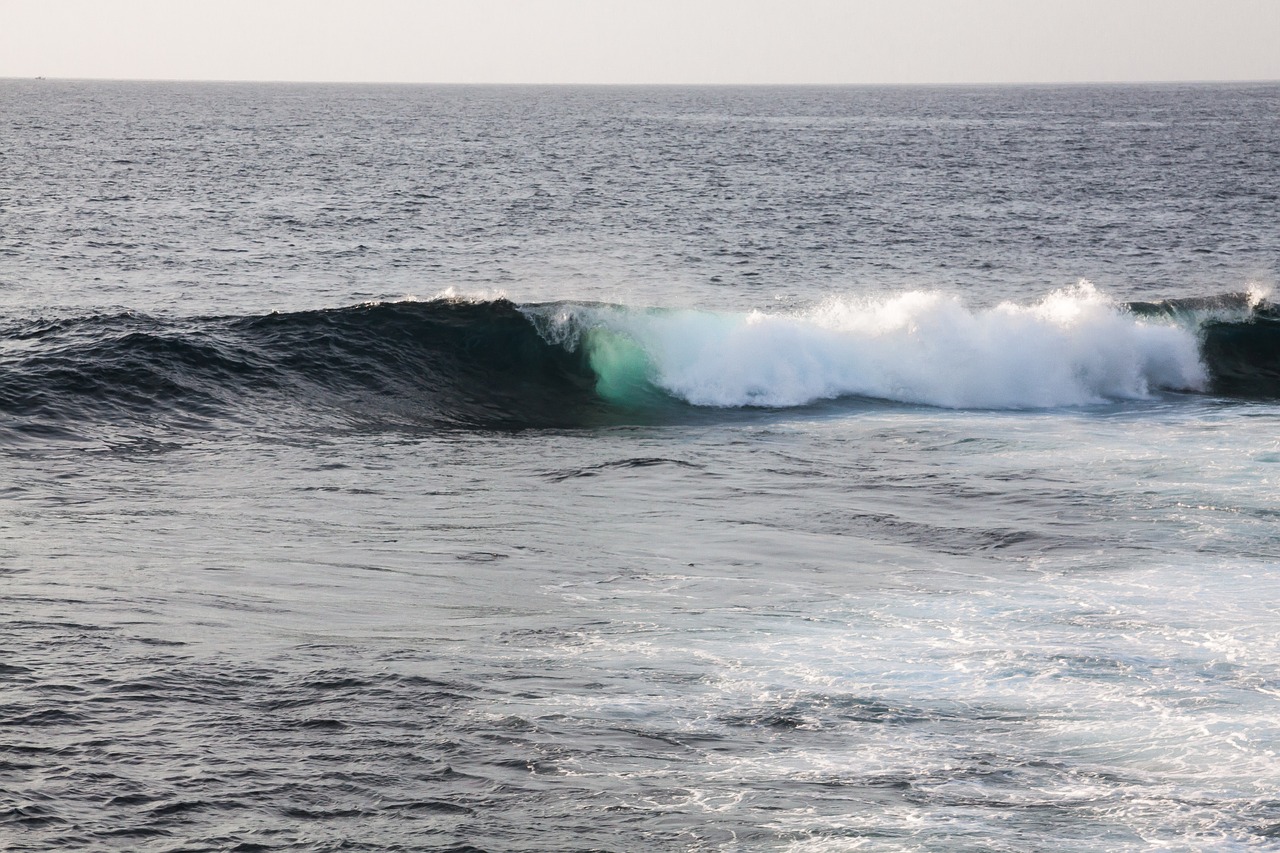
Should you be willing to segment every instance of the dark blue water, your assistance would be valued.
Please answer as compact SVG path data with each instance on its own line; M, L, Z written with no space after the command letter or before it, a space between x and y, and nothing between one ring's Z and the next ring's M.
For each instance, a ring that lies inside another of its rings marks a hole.
M1279 270L1280 86L893 89L370 87L0 81L0 847L16 850L1248 850L1280 847L1280 572L1279 318L1269 293Z

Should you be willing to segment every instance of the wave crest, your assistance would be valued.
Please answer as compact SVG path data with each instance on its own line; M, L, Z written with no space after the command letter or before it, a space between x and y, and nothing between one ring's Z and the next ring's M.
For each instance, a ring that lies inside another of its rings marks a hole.
M585 350L605 398L629 402L648 384L695 405L723 407L786 407L849 395L954 408L1024 408L1082 405L1120 399L1144 399L1159 391L1204 391L1210 376L1202 361L1196 328L1161 317L1143 317L1107 299L1086 281L1026 307L1010 303L975 311L953 296L936 292L913 292L882 299L833 299L804 312L787 314L729 314L690 310L632 310L610 306L578 306L535 315L549 340Z

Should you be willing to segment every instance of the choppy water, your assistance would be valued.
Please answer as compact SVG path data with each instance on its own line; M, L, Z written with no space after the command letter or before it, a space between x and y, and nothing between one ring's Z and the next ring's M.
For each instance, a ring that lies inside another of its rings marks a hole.
M1280 848L1280 320L1269 294L1279 269L1280 86L925 89L587 89L273 86L0 81L0 847L16 850L1244 850Z

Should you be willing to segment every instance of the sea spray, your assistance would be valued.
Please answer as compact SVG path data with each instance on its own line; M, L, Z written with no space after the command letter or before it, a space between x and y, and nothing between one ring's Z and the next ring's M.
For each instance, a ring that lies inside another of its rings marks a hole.
M1004 304L974 311L953 296L937 292L912 292L881 299L831 299L801 312L770 314L757 311L734 314L689 310L640 310L609 306L562 306L540 323L548 339L570 348L582 345L598 377L597 392L611 401L633 396L643 381L693 405L721 407L788 407L849 395L954 408L1023 408L1084 405L1119 399L1144 399L1159 391L1204 391L1209 380L1194 325L1166 316L1141 317L1106 298L1088 282L1082 282L1031 305Z

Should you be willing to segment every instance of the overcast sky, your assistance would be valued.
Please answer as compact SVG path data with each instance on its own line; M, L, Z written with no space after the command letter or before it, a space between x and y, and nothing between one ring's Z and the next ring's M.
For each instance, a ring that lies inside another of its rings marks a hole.
M1280 0L788 0L334 0L0 0L0 77L34 77L326 81L569 83L949 83L1280 79Z

